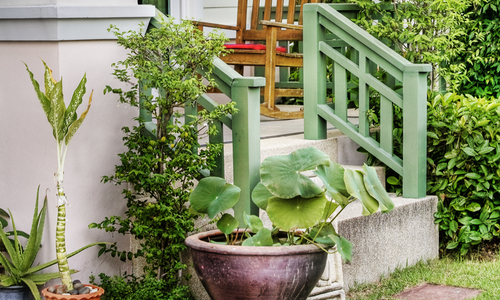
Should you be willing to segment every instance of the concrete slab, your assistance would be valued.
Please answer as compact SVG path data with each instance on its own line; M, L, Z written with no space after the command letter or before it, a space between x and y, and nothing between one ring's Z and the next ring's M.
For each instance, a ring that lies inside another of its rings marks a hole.
M353 244L353 252L352 263L343 265L344 288L346 292L355 282L362 283L376 282L380 280L381 275L387 275L397 268L413 265L419 261L437 258L439 253L439 241L438 226L434 222L433 216L437 209L437 196L428 196L421 199L410 199L399 197L392 197L395 204L394 210L386 214L376 213L370 216L362 216L362 207L359 201L353 203L344 210L338 219L338 232Z
M430 284L426 283L419 286L415 287L403 292L393 296L398 299L413 300L462 300L469 299L475 297L481 293L481 291L473 289L458 287L438 285Z

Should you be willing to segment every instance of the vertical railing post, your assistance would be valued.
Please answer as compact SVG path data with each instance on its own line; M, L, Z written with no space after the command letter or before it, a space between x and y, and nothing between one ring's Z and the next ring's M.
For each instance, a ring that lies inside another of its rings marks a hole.
M319 16L316 9L318 5L312 4L306 4L303 9L304 17L304 35L304 56L304 135L305 139L317 140L322 139L326 139L327 135L326 127L326 121L319 116L317 112L318 104L326 104L326 56L321 54L319 50L319 42L325 40L326 33L324 28L320 25Z
M233 116L232 122L233 144L233 164L234 184L241 188L240 200L234 207L234 213L240 224L243 224L243 212L254 215L259 215L259 208L251 201L251 192L260 180L259 168L260 164L260 87L251 86L254 82L254 78L238 78L233 81L231 92L231 100L236 103L237 112Z
M403 196L407 198L421 198L426 196L426 165L427 143L427 80L428 72L413 71L405 70L403 74L403 171Z
M216 127L217 133L217 134L209 136L209 142L213 144L222 144L222 150L221 152L215 159L216 166L215 166L210 175L219 177L224 178L225 172L224 149L224 131L223 133L224 127L221 121L214 121L214 126Z

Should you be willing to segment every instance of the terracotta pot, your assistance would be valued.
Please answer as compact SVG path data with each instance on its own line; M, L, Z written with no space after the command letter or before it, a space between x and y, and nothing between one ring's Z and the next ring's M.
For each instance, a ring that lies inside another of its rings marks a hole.
M99 290L98 291L90 294L78 295L61 295L53 293L47 291L48 287L42 290L42 294L45 298L47 300L100 300L101 296L103 295L105 291L101 288L93 285L88 284L84 284L84 285L92 288L93 289L97 288Z
M328 254L315 245L307 245L272 247L233 246L209 243L202 239L213 238L222 234L217 230L193 235L187 238L185 242L191 249L194 267L202 283L210 296L214 300L244 300L248 299L271 300L299 300L306 299L319 280L324 271Z

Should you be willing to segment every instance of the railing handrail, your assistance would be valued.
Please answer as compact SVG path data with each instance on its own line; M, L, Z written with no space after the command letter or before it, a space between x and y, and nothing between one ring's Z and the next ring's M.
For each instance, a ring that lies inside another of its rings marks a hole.
M426 187L426 118L427 74L433 69L430 64L413 64L371 35L334 9L336 4L306 4L304 9L304 86L310 87L304 91L305 138L310 139L326 139L326 121L332 124L384 163L403 176L403 196L411 198L425 197ZM359 127L355 126L347 120L347 71L359 79ZM371 137L367 113L369 109L369 86L380 93L380 143ZM392 147L393 139L393 104L401 107L403 111L403 158L394 156ZM334 62L335 90L335 110L326 104L326 57L331 58ZM369 73L371 64L381 68L403 84L403 91L400 95ZM327 40L327 32L331 33L359 54L359 62L353 62L331 46Z
M233 166L234 184L241 188L239 201L234 207L235 217L243 224L243 213L258 215L258 208L251 200L251 192L260 180L259 168L260 164L260 89L265 86L265 77L243 77L219 58L215 58L213 62L213 71L211 75L221 91L236 103L237 113L231 116L224 117L221 122L232 130L233 140ZM202 94L196 102L209 111L213 110L218 104L206 94ZM217 168L214 175L224 177L224 152L217 158ZM156 16L150 20L150 26L161 28L161 19L169 18L157 10ZM223 124L217 123L219 134L210 137L210 143L223 143ZM185 118L188 119L188 115L197 115L197 106L185 107ZM198 73L204 77L205 71L200 69ZM141 112L141 115L147 115L147 112Z

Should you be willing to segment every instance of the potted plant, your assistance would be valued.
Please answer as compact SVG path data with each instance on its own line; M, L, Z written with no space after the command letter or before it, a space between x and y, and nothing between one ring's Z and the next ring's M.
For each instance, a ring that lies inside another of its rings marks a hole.
M120 249L115 245L104 246L98 254L107 253L124 261L134 259L146 261L143 269L145 277L152 277L162 281L161 285L175 297L189 299L177 295L190 293L186 287L179 284L185 266L180 255L186 248L184 241L189 232L193 230L194 217L185 206L196 179L201 177L201 171L214 169L216 157L221 153L222 145L208 143L206 147L200 147L198 136L215 133L213 121L234 113L234 103L218 106L214 111L198 110L196 101L208 88L204 82L215 83L211 76L214 59L223 53L225 37L215 34L205 35L189 21L181 21L178 25L170 18L163 20L158 28L150 28L146 33L129 31L123 32L113 25L109 30L115 34L119 44L129 51L127 58L113 65L115 76L125 84L133 82L130 90L107 86L105 93L111 92L118 95L120 102L141 109L136 126L123 128L126 151L120 155L120 164L116 166L114 174L103 177L103 181L124 185L123 193L128 206L124 216L109 216L99 223L92 223L89 227L124 234L131 234L138 244L137 250ZM179 112L184 109L189 112L183 121ZM197 75L200 69L204 71L204 78Z
M55 173L57 206L58 210L57 215L56 238L56 252L59 275L62 285L57 291L70 294L87 293L92 290L83 286L79 283L80 289L74 289L71 277L71 271L67 260L68 256L66 250L65 234L66 224L66 209L67 199L64 190L64 167L68 146L74 135L83 122L90 108L92 100L92 92L89 98L87 109L78 118L77 114L77 110L81 103L86 92L86 75L83 76L78 86L74 91L72 98L68 106L64 103L62 80L57 81L53 78L51 69L43 62L45 69L44 78L45 92L40 91L40 86L26 64L26 67L36 93L39 99L43 109L52 128L54 137L57 143L57 170ZM65 299L51 292L53 289L46 288L42 292L46 299ZM92 296L83 296L89 299L99 299L104 292L101 288L92 294ZM89 247L106 243L93 243L78 250L78 252ZM93 290L98 287L92 287Z
M0 276L0 299L26 300L32 299L31 295L37 300L41 299L37 286L42 285L47 281L60 277L58 272L51 273L35 274L38 272L57 263L57 258L52 261L34 266L33 264L41 245L42 236L44 227L47 204L47 198L46 196L42 208L38 211L39 188L38 188L31 230L27 240L26 246L22 247L19 237L26 235L16 229L14 218L9 210L9 213L12 224L13 230L8 233L4 231L2 222L0 225L0 239L4 246L6 255L0 251L0 264L5 267L6 274ZM68 254L68 258L75 255L91 245ZM70 270L70 273L75 273L75 270ZM13 237L11 240L9 234Z
M195 269L207 291L213 300L232 299L256 299L260 297L267 299L306 299L321 276L325 266L328 249L334 249L346 260L351 261L352 244L336 232L333 223L339 214L352 202L359 199L363 207L363 215L368 215L377 211L388 212L393 209L394 204L380 182L374 169L365 165L362 171L346 169L329 159L328 155L315 148L311 147L297 150L288 155L267 157L260 166L261 182L257 184L252 193L252 200L261 209L266 211L272 223L272 228L265 228L262 221L256 216L243 215L245 224L240 224L232 215L223 212L229 209L239 200L239 188L221 178L209 177L202 179L190 195L191 208L199 213L207 214L211 218L218 217L217 226L221 230L192 235L186 239L186 243L191 249ZM312 171L323 181L323 188L316 184L302 172Z

